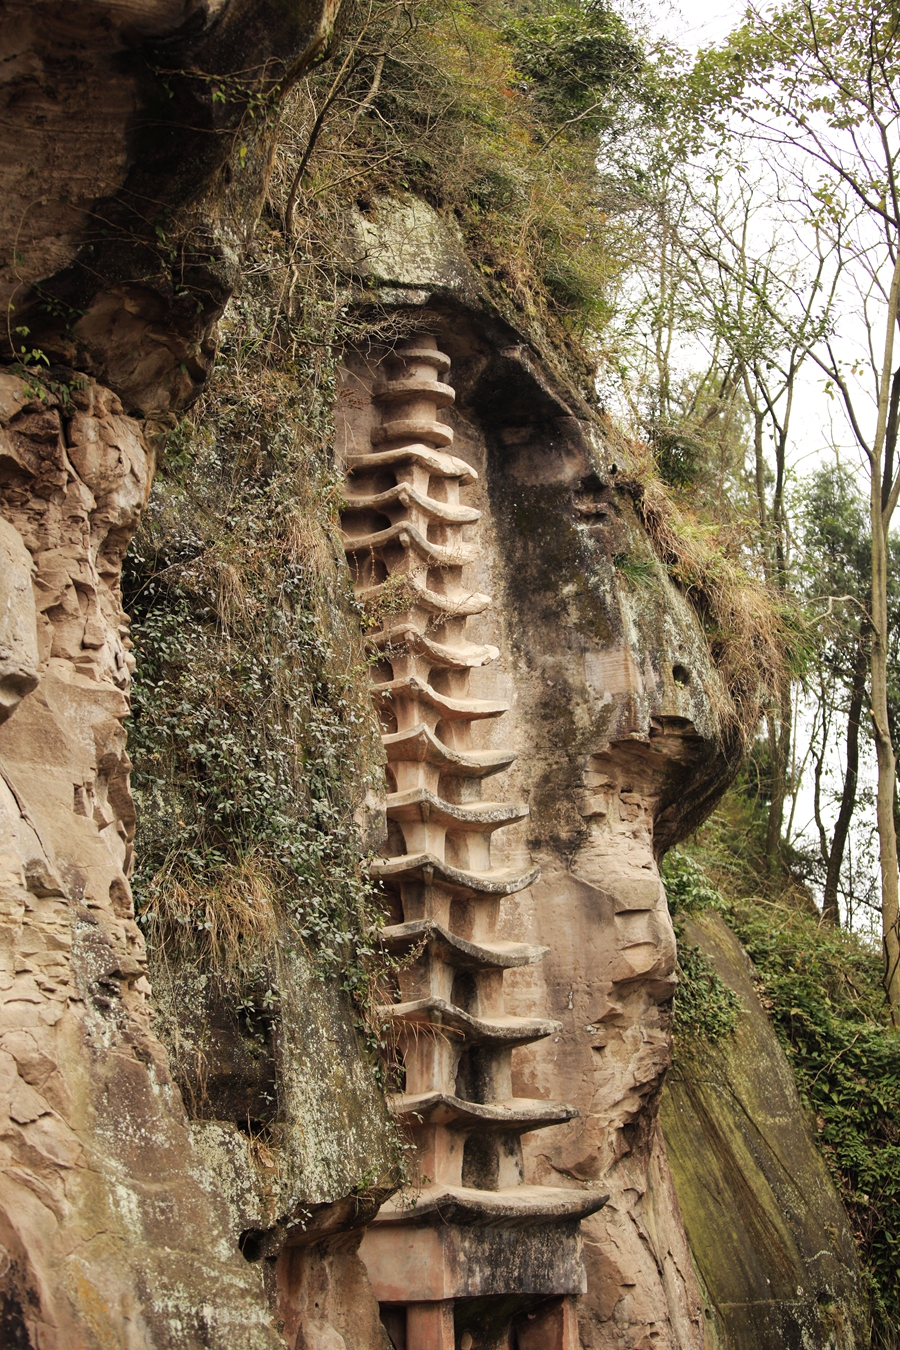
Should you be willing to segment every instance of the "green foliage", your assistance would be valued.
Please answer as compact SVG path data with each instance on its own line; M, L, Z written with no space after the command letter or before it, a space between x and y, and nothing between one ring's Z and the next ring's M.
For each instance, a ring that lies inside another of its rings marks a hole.
M704 53L691 79L697 98L709 114L716 103L726 118L736 106L754 120L787 116L799 128L823 126L838 132L861 130L873 114L886 123L896 114L900 16L891 0L791 0L766 14L749 9L747 19L720 49ZM874 181L872 187L883 191L885 184Z
M673 488L680 490L693 488L708 464L705 445L694 436L680 427L647 424L648 438L653 449L656 467L663 482Z
M801 529L810 583L818 596L847 597L863 605L867 605L870 573L870 531L868 503L862 496L856 476L839 462L818 468L805 480L797 494L797 514Z
M846 935L792 912L754 909L734 913L735 926L759 972L774 1022L791 1060L804 1102L814 1115L819 1144L841 1189L871 1282L870 1293L876 1325L873 1345L895 1345L900 1313L897 1279L900 1241L900 1040L885 1022L879 958Z
M555 125L577 126L580 136L597 136L609 123L615 106L607 91L627 73L638 74L643 60L633 35L619 16L603 3L570 2L534 9L508 23L503 34L512 47L518 75L526 82L529 93L536 103L539 115Z
M664 873L666 896L670 913L674 916L685 914L691 915L710 908L724 911L726 906L717 888L710 882L702 865L688 853L672 852L665 860Z
M743 391L720 365L714 364L704 372L666 380L665 390L656 390L643 416L643 430L654 453L657 470L663 480L675 490L694 495L703 494L704 509L711 517L723 520L745 506L747 491L745 464L748 448L748 408Z
M787 1054L819 1144L849 1212L867 1282L872 1321L872 1347L896 1350L900 1325L900 1287L896 1278L900 1254L900 1038L889 1026L882 987L880 955L855 936L823 923L811 904L789 878L761 893L755 840L748 839L746 806L733 799L727 801L687 852L670 855L664 866L667 891L677 906L693 912L711 905L720 911L738 935L754 964L758 990Z
M51 400L58 400L65 409L71 407L71 396L74 391L84 389L88 382L85 375L51 366L49 357L42 348L28 345L30 330L26 325L18 325L14 330L18 341L13 344L15 359L10 368L11 373L22 379L26 396L47 403Z
M677 969L678 985L673 1007L674 1017L673 1023L675 1060L699 1038L712 1044L734 1033L741 1008L740 1000L718 974L713 963L700 948L679 940Z
M666 861L664 872L667 898L678 941L677 988L673 1006L674 1056L677 1062L699 1040L714 1043L734 1033L741 1008L740 1000L718 974L713 963L701 949L685 941L683 935L684 917L710 907L721 909L722 904L718 893L708 880L701 866L688 855L670 854Z
M643 587L650 585L654 580L656 572L656 565L653 559L629 553L618 553L613 555L612 561L615 569L633 585Z
M49 361L44 352L36 349L26 353L23 348L22 359L9 366L11 373L22 378L25 395L46 404L57 400L64 409L72 411L72 393L86 388L88 383L87 377L70 370L63 370L59 367L49 365Z
M868 504L855 477L840 461L815 470L797 494L797 516L804 549L797 582L820 614L821 660L829 680L850 686L854 654L862 624L864 637L870 609L871 542ZM888 622L888 714L895 745L900 735L900 540L889 536L887 582Z
M380 772L380 745L371 715L368 669L346 571L336 562L333 539L342 486L332 463L333 360L323 347L303 345L273 299L278 257L257 256L258 277L234 306L215 382L194 410L176 429L142 527L126 560L124 591L131 612L137 665L133 686L130 743L139 826L134 898L152 950L166 957L179 947L237 985L258 973L275 941L304 947L364 1007L373 977L375 908L354 813ZM304 317L323 326L334 322L325 306Z
M482 4L423 0L402 9L387 0L370 8L361 28L351 25L328 66L310 79L287 109L277 179L286 186L296 165L310 152L297 207L305 217L325 203L356 200L365 211L376 193L414 192L446 215L462 233L469 255L499 308L543 345L564 353L593 397L593 372L585 348L609 322L613 286L626 267L628 226L614 208L615 191L602 181L597 167L603 138L617 140L642 96L643 57L632 35L607 6L570 0L525 9L513 0Z

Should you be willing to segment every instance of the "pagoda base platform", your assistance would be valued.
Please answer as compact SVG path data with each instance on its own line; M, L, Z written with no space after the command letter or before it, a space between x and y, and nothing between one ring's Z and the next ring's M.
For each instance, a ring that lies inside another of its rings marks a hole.
M580 1224L583 1218L601 1208L608 1196L597 1193L522 1187L508 1193L467 1191L443 1194L444 1204L426 1202L422 1209L387 1206L367 1229L359 1251L379 1303L394 1304L427 1303L501 1295L560 1296L584 1293L585 1281ZM491 1195L493 1203L476 1216L476 1197ZM517 1192L524 1211L517 1213L513 1197ZM544 1194L525 1197L522 1193L531 1191Z

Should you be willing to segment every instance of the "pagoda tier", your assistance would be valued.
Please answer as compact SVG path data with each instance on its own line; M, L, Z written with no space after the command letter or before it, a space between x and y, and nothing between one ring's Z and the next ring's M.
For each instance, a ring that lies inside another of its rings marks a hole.
M406 1079L392 1106L415 1144L420 1177L414 1192L384 1206L364 1237L361 1252L380 1302L391 1307L390 1326L403 1316L405 1350L452 1350L453 1300L487 1296L570 1295L581 1291L583 1274L578 1223L606 1201L593 1190L524 1185L520 1135L569 1121L576 1113L569 1105L513 1096L511 1059L514 1048L559 1032L559 1023L538 1017L511 1016L503 1006L504 971L543 960L547 950L495 936L500 899L532 885L540 873L492 864L491 835L527 817L527 805L483 798L483 780L510 767L514 754L473 744L473 724L505 715L507 703L469 694L470 672L497 659L498 649L466 638L467 619L490 606L490 598L467 587L464 572L479 554L473 531L481 513L460 500L460 489L477 481L475 469L448 450L454 433L437 415L454 402L454 389L444 380L451 364L430 336L421 336L394 351L371 395L382 417L371 433L372 452L350 456L343 528L358 597L376 620L369 639L376 664L372 695L381 716L388 764L388 848L373 871L393 897L397 921L382 931L384 947L407 958L400 968L398 1000L382 1010L393 1025Z

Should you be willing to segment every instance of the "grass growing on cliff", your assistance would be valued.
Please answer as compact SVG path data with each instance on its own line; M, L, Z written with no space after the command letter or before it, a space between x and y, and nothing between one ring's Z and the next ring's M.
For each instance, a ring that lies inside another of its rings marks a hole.
M595 373L621 283L644 246L636 224L641 202L640 129L655 112L658 76L633 33L609 5L581 0L487 0L480 4L423 0L402 8L389 0L360 6L328 62L295 92L285 109L270 190L272 213L281 221L301 289L324 263L350 209L371 216L382 198L409 192L429 202L456 232L495 307L596 406ZM723 738L749 741L763 706L777 699L801 627L780 597L753 574L741 526L704 522L648 468L626 476L655 550L698 614L727 692L718 709ZM619 558L618 568L638 585L648 581L648 565Z
M466 251L498 309L546 350L557 350L593 400L594 363L588 352L611 317L612 292L634 249L627 208L633 184L627 172L598 170L598 154L611 165L645 99L644 57L633 34L608 4L571 0L525 5L515 0L491 0L487 3L381 0L357 8L329 62L297 90L286 105L271 195L282 206L288 235L306 230L337 203L370 211L379 196L410 192L426 200L460 232Z
M757 987L790 1062L817 1141L848 1210L866 1280L871 1312L871 1345L877 1350L895 1350L900 1342L900 1052L900 1037L890 1027L882 989L880 955L857 937L823 923L803 889L788 875L768 881L763 862L764 822L761 809L739 788L732 790L711 819L684 851L670 855L664 866L665 883L680 907L687 912L714 905L734 929L754 963Z
M332 460L333 357L321 340L335 321L334 310L306 293L303 312L290 324L278 293L286 272L283 257L261 242L256 255L257 272L230 309L220 364L210 389L170 437L157 486L126 562L124 585L137 657L130 734L139 829L134 897L151 949L162 957L180 950L237 986L268 960L275 937L308 951L320 968L334 973L359 1008L368 1006L376 962L373 932L378 910L365 874L364 845L353 816L380 775L381 748L370 710L368 664L336 529L342 487ZM305 341L304 321L319 341Z
M776 703L788 680L802 675L812 637L800 606L785 592L771 585L760 575L748 527L737 511L717 520L702 512L661 480L650 459L638 446L621 445L628 469L616 477L617 486L631 496L653 548L672 580L698 615L714 664L722 678L728 698L714 705L724 736L738 735L746 748L756 732L764 708Z

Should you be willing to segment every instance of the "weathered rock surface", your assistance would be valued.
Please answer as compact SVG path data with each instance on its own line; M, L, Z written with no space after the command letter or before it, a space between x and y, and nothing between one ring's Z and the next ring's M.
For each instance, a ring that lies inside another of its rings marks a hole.
M0 302L11 320L0 336L0 350L34 348L113 387L129 408L156 414L182 405L209 375L215 348L215 324L240 274L241 249L257 212L267 171L273 119L281 94L321 50L334 23L340 0L83 0L76 7L47 0L5 0L0 7L0 104L4 113L0 167ZM228 167L238 139L243 147L239 173Z
M754 988L751 968L736 938L719 916L708 912L685 922L685 939L701 948L713 961L720 976L738 994L743 1008L735 1034L713 1046L701 1044L684 1047L665 1084L661 1113L676 1190L697 1269L703 1281L714 1344L724 1350L795 1350L824 1346L845 1350L863 1342L858 1322L859 1272L849 1222L815 1143L797 1093L792 1072Z
M21 379L3 375L0 474L5 599L0 759L3 845L0 1064L2 1343L62 1350L140 1347L322 1345L366 1350L383 1342L375 1304L354 1251L360 1227L378 1206L378 1183L395 1165L383 1101L361 1056L347 1007L299 958L283 954L278 976L281 1013L271 1075L282 1147L268 1147L245 1129L260 1113L245 1091L233 1054L240 1045L235 1008L211 1009L207 991L169 969L155 1001L165 1016L155 1025L143 936L135 921L128 880L135 824L124 732L131 659L119 588L121 561L149 493L153 457L116 396L92 382L61 400L35 397ZM199 1045L216 1092L191 1094L192 1127L157 1034L176 1020L188 1050ZM345 1339L327 1341L316 1300L341 1307Z
M154 1002L128 884L135 825L124 736L131 657L119 590L120 564L150 491L154 456L143 435L193 398L212 368L216 322L239 275L241 247L266 177L269 106L325 42L336 8L330 0L115 0L71 6L8 0L2 11L4 139L0 217L8 247L0 274L15 340L57 362L53 395L8 374L0 382L0 1343L54 1350L291 1346L291 1350L383 1350L387 1341L357 1247L388 1161L382 1102L358 1060L346 1010L298 962L282 967L285 1025L266 1070L277 1078L286 1144L279 1157L252 1129L252 1097L269 1089L236 1064L236 1010L175 976L157 1004L167 1018L179 1017L202 1048L219 1096L182 1099L152 1019ZM573 1103L579 1118L524 1137L524 1183L611 1201L584 1224L588 1279L579 1322L584 1350L701 1350L706 1322L658 1124L658 1098L667 1063L675 946L655 857L698 819L729 777L736 755L715 714L724 697L693 614L654 559L637 520L616 440L491 308L457 238L422 204L407 198L350 221L345 246L356 275L435 334L453 362L458 401L451 419L461 457L481 475L464 502L482 511L480 550L466 565L465 585L496 597L466 634L500 659L471 670L471 697L508 702L501 742L485 727L480 749L512 745L519 761L498 779L500 801L526 801L531 816L498 834L496 864L542 876L499 908L498 935L550 949L547 960L506 974L507 1014L554 1018L560 1031L513 1052L513 1096ZM346 443L371 445L377 354L347 358ZM529 1350L550 1335L538 1309L516 1334ZM469 1310L459 1345L478 1345L477 1310ZM243 171L233 176L227 160L241 136ZM570 1316L559 1322L570 1350L576 1333Z
M4 719L9 716L23 696L38 684L38 650L36 614L32 592L32 559L19 534L12 525L0 519L0 718Z
M487 471L496 535L495 575L503 588L506 652L521 738L521 788L532 805L528 845L542 877L527 897L506 902L506 930L551 947L550 957L532 973L515 973L521 1005L534 1001L563 1024L558 1038L519 1052L513 1075L521 1092L558 1095L580 1108L578 1120L532 1140L525 1156L536 1180L608 1189L610 1202L584 1225L588 1282L580 1313L581 1340L585 1347L702 1345L698 1295L656 1125L657 1098L669 1059L669 1003L672 995L675 943L654 858L663 841L678 836L730 772L712 711L719 687L691 612L653 565L618 477L615 446L593 446L587 433L563 415L552 419L533 408L527 424L495 429ZM644 557L654 579L642 586L631 583L616 569L616 557Z
M517 755L507 772L492 778L491 797L528 803L529 817L494 834L492 865L520 873L536 865L541 879L502 901L497 934L550 950L545 960L506 971L503 983L507 1013L557 1020L557 1034L513 1051L513 1097L573 1103L579 1118L523 1137L526 1184L610 1193L608 1204L583 1224L588 1290L579 1302L579 1337L584 1350L702 1350L716 1333L694 1267L662 1134L658 1102L671 1057L670 1010L674 984L675 942L656 859L703 817L733 771L737 749L718 717L727 701L692 612L657 563L634 513L625 459L610 429L596 424L517 336L497 321L474 276L461 265L458 241L423 207L399 203L395 212L379 202L350 231L353 266L385 303L410 307L450 357L456 404L442 415L453 431L452 454L480 475L459 493L462 506L482 512L460 548L462 591L482 601L467 621L466 642L499 649L499 659L472 665L467 694L509 705L505 718L473 723L472 742L482 753ZM370 397L380 378L377 359L347 361L341 458L364 454L379 414ZM842 1211L804 1134L805 1157L841 1217L839 1297L849 1299L859 1283ZM704 1241L725 1261L729 1208L740 1200L731 1191L720 1216L705 1213ZM794 1258L807 1284L821 1246L807 1245ZM766 1280L782 1256L769 1246L752 1258ZM821 1316L804 1345L837 1346ZM789 1228L789 1198L781 1193L765 1202ZM690 1166L690 1129L678 1136L680 1176ZM784 1100L782 1125L798 1128L799 1102ZM734 1345L756 1345L753 1319ZM735 1157L727 1184L740 1187L740 1164ZM479 1345L478 1322L466 1324Z
M240 255L266 183L276 102L326 42L338 6L330 1L138 0L69 6L7 0L0 25L4 125L0 211L7 251L0 260L0 287L9 318L3 345L20 370L0 377L0 781L2 925L0 1343L71 1350L89 1347L302 1346L368 1350L385 1340L354 1249L391 1149L382 1102L360 1053L346 1005L297 961L282 971L289 1016L278 1037L276 1073L288 1164L273 1168L271 1151L230 1119L190 1122L153 1022L154 1004L128 882L135 825L124 733L131 659L119 588L121 561L151 489L154 436L206 381L215 351L215 324L240 274ZM221 1077L237 1010L226 1006L211 1062Z
M133 916L127 873L134 829L124 731L130 658L118 590L120 561L149 492L152 458L117 398L92 383L73 393L69 409L32 397L21 381L3 376L4 422L0 447L0 506L5 522L4 540L15 560L16 628L28 674L18 676L22 699L0 727L3 928L0 980L0 1074L2 1333L3 1344L78 1350L82 1347L205 1345L276 1346L258 1274L236 1252L224 1202L192 1175L189 1125L153 1031L143 940ZM26 553L34 570L30 620L21 586Z

